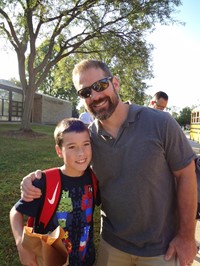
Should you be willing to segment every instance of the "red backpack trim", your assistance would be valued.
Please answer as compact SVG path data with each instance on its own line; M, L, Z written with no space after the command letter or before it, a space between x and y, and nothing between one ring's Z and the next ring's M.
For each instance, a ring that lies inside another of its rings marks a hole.
M61 191L61 178L60 173L58 168L52 168L44 171L46 176L46 193L44 202L42 210L40 216L39 221L39 225L40 223L44 224L44 228L46 228L47 225L53 215L55 210L56 210L60 197Z
M96 177L93 171L90 169L91 176L92 178L93 189L94 193L93 191L94 195L94 199L96 199L98 186L98 182Z

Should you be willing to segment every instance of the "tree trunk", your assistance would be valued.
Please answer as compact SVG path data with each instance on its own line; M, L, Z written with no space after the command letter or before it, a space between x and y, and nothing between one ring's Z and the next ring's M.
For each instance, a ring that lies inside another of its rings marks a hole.
M23 87L24 95L24 104L22 120L20 130L23 131L32 131L31 128L31 114L34 101L35 89L36 88L31 88L30 83L25 90Z

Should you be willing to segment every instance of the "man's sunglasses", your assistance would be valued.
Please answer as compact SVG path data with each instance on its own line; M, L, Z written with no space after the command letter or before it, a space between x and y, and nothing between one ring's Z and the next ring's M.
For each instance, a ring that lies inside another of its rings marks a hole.
M91 93L92 89L97 92L99 92L103 91L108 88L109 84L109 80L112 80L113 77L106 77L108 78L104 78L92 84L91 86L87 87L84 88L78 91L78 94L81 98L85 99L90 97L91 95Z

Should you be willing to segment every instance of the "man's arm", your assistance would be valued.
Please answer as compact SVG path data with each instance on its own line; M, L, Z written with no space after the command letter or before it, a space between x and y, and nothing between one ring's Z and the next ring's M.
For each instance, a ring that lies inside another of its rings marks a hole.
M23 178L21 184L20 183L21 194L21 198L25 201L29 202L37 198L40 198L42 194L40 189L32 185L32 183L36 178L39 179L41 178L42 174L41 170L38 170L29 174Z
M15 206L13 206L10 212L10 223L13 234L17 248L20 260L23 266L24 265L38 266L35 255L31 252L26 249L22 246L23 225L23 215L15 209Z
M169 246L168 250L165 256L166 260L170 259L173 255L177 254L178 258L179 258L180 266L185 266L192 262L196 255L197 250L196 246L195 237L196 219L197 205L197 179L195 171L195 164L193 160L188 166L178 171L174 171L173 173L176 178L177 182L177 199L179 219L179 229L177 234L175 238L171 242Z

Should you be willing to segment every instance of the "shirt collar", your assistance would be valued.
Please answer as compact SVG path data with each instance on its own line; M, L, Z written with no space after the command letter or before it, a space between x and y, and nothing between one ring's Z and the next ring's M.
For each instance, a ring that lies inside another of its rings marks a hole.
M139 114L144 107L136 104L130 104L129 106L129 110L128 115L125 121L122 125L121 127L126 127L130 124L135 122L135 120L139 118ZM108 136L108 134L102 127L100 122L96 119L95 119L89 128L90 128L91 132L95 133L99 135Z

